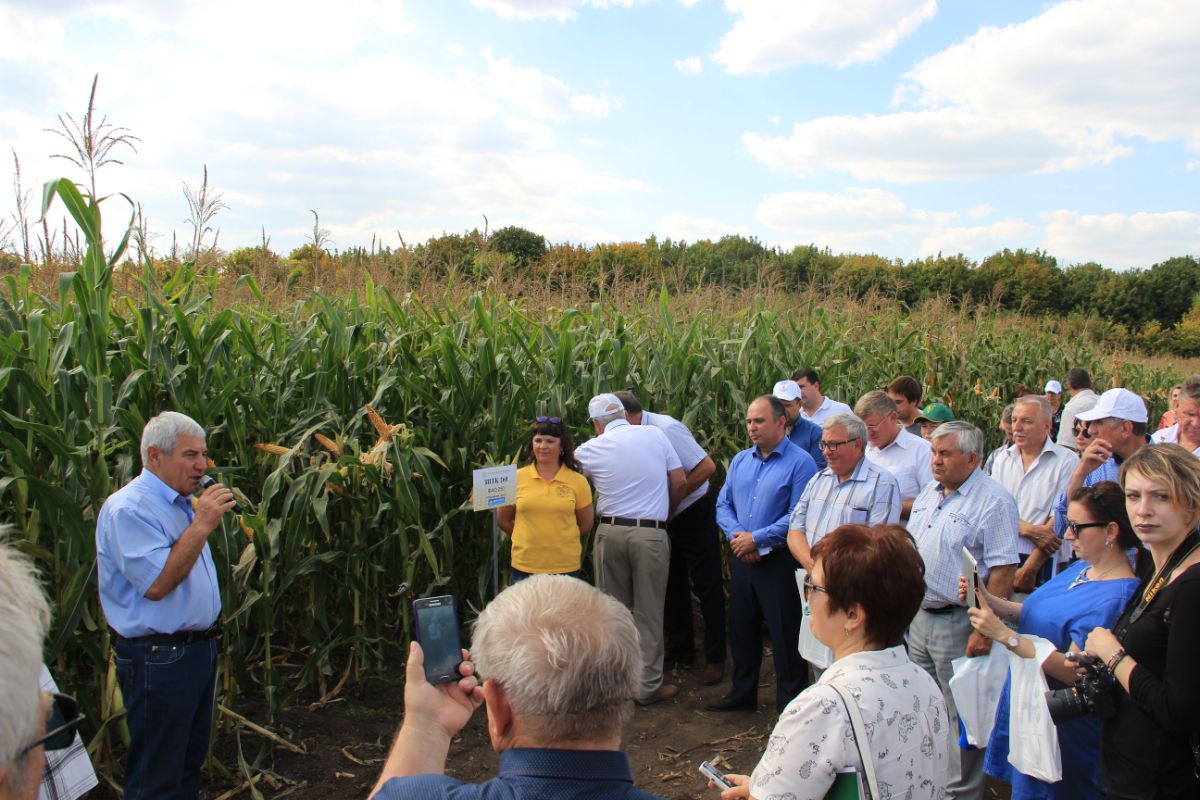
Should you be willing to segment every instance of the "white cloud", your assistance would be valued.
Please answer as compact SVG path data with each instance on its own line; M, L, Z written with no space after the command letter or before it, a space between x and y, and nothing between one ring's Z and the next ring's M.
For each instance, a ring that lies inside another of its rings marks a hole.
M1200 28L1200 4L1182 4L1161 0L1132 4L1119 0L1079 0L1053 6L1034 19L1002 28L984 27L966 40L918 63L906 76L893 97L900 110L884 115L824 117L796 124L788 138L750 133L743 138L750 153L775 169L808 176L821 168L850 173L857 179L899 182L970 179L988 176L1041 173L1080 169L1132 154L1137 137L1152 141L1181 140L1200 150L1200 105L1191 101L1200 94L1200 48L1195 47L1192 32Z
M681 73L685 75L691 75L700 74L703 70L703 65L699 57L694 56L682 59L675 59L674 64L675 68Z
M858 180L883 180L900 183L934 180L961 180L1025 173L1048 172L1107 162L1130 152L1129 147L1115 144L1109 136L1083 130L1067 131L1051 126L1039 129L1022 127L999 117L987 123L966 109L950 108L931 111L907 111L883 115L825 117L794 125L789 136L746 133L742 139L749 153L773 169L806 177L826 170L849 173Z
M741 17L722 39L716 58L733 74L763 72L808 63L827 64L841 67L880 59L937 12L937 0L803 0L725 0L726 9Z
M703 218L673 213L663 216L655 233L660 238L670 238L677 241L693 242L706 239L714 241L726 235L752 236L750 229L744 225L735 225L711 218Z
M461 57L464 52L462 45L457 42L449 43L446 48L447 53L455 57Z
M497 58L489 47L482 52L488 68L483 80L490 95L508 106L519 108L539 119L557 121L569 116L579 116L587 118L601 118L609 116L613 103L608 97L572 93L569 87L559 79L546 75L536 68L518 67L506 58Z
M521 20L552 19L566 21L575 18L578 8L588 6L604 9L614 6L628 7L638 0L471 0L473 6L492 11L503 17Z
M1145 267L1168 258L1181 255L1200 255L1200 214L1181 211L1149 213L1090 215L1067 210L1055 210L1040 215L1045 227L1045 249L1064 260L1078 262L1094 260L1112 267Z
M952 253L961 252L978 259L1002 247L1036 246L1040 238L1041 229L1021 220L1009 219L976 226L961 226L962 217L977 220L991 213L978 205L963 212L911 208L899 195L877 188L852 187L837 193L815 192L792 192L769 195L762 200L756 214L757 221L780 232L782 238L793 244L814 244L845 252L867 252L911 258L943 252Z

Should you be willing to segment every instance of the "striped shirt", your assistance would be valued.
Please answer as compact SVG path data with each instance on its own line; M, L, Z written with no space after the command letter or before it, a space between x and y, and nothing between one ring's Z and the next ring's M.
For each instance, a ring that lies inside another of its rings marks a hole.
M828 467L817 474L809 483L792 513L788 529L804 531L810 546L814 545L827 534L843 524L862 524L869 525L894 523L898 521L901 509L901 498L897 481L890 473L871 462L864 456L847 479L839 482L837 475Z
M922 608L935 608L947 605L961 605L958 596L959 579L962 575L962 548L966 547L978 563L980 576L985 579L992 568L1017 564L1018 514L1016 500L993 479L977 469L955 490L943 495L943 485L936 480L927 485L914 502L908 527L916 542L925 565L926 591Z

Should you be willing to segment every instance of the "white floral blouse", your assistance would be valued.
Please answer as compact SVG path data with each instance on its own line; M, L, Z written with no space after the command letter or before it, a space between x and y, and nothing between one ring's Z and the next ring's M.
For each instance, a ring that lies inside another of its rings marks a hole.
M862 766L850 719L841 698L828 684L835 683L848 690L861 710L881 796L874 800L936 800L944 797L947 775L947 710L939 687L932 677L910 661L902 646L887 649L854 653L835 662L815 683L791 701L781 715L767 743L766 750L751 777L750 794L759 800L800 800L823 797L832 784L839 769Z

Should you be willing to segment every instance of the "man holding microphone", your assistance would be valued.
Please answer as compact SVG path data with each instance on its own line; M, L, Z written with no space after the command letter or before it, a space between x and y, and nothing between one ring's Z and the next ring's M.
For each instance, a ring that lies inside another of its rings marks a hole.
M235 504L231 489L214 483L193 503L192 494L200 488L208 465L205 430L188 416L167 410L151 419L143 430L141 442L142 474L107 499L98 516L96 538L100 601L113 635L117 674L128 715L130 742L125 769L124 797L129 800L151 797L198 798L201 768L208 751L221 605L215 565L206 539Z

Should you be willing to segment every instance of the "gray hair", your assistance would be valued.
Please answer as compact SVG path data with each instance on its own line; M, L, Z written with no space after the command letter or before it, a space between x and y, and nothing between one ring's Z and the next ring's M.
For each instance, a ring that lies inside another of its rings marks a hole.
M487 605L474 624L470 655L483 679L493 681L503 689L515 713L521 716L526 729L544 746L558 746L553 743L618 736L632 712L632 700L641 675L641 659L638 634L629 610L616 600L579 579L563 575L536 575L510 586Z
M1047 400L1041 395L1034 395L1023 395L1014 399L1013 403L1015 412L1015 407L1021 405L1033 405L1038 407L1046 420L1052 420L1053 416L1053 411Z
M3 655L0 659L0 754L0 768L11 767L10 786L21 786L31 777L24 775L24 759L19 759L18 753L37 738L40 728L42 708L39 675L43 652L43 644L50 621L50 608L31 559L7 542L9 526L0 526L0 640L3 644Z
M896 402L884 392L879 390L874 390L868 392L859 398L853 409L856 416L862 418L875 414L885 416L898 410Z
M978 459L982 464L984 443L985 439L982 431L974 425L963 420L954 420L939 425L932 433L930 439L931 441L947 436L955 436L957 449L964 453L975 453Z
M181 413L172 411L164 411L149 420L144 427L141 438L140 451L143 466L147 463L149 458L149 449L152 445L166 455L173 452L178 436L182 435L206 438L206 432L195 420Z
M1180 396L1189 398L1194 401L1200 403L1200 375L1192 375L1185 380L1181 387L1181 392Z
M1013 420L1013 415L1015 408L1015 403L1010 403L1005 406L1002 412L1002 421L1006 423L1011 424Z
M603 416L592 418L603 430L610 422L620 419L622 420L626 419L626 413L624 408Z
M828 416L822 424L822 430L828 430L835 426L843 426L849 439L859 439L865 446L867 439L867 429L865 424L859 417L852 414L841 413Z

